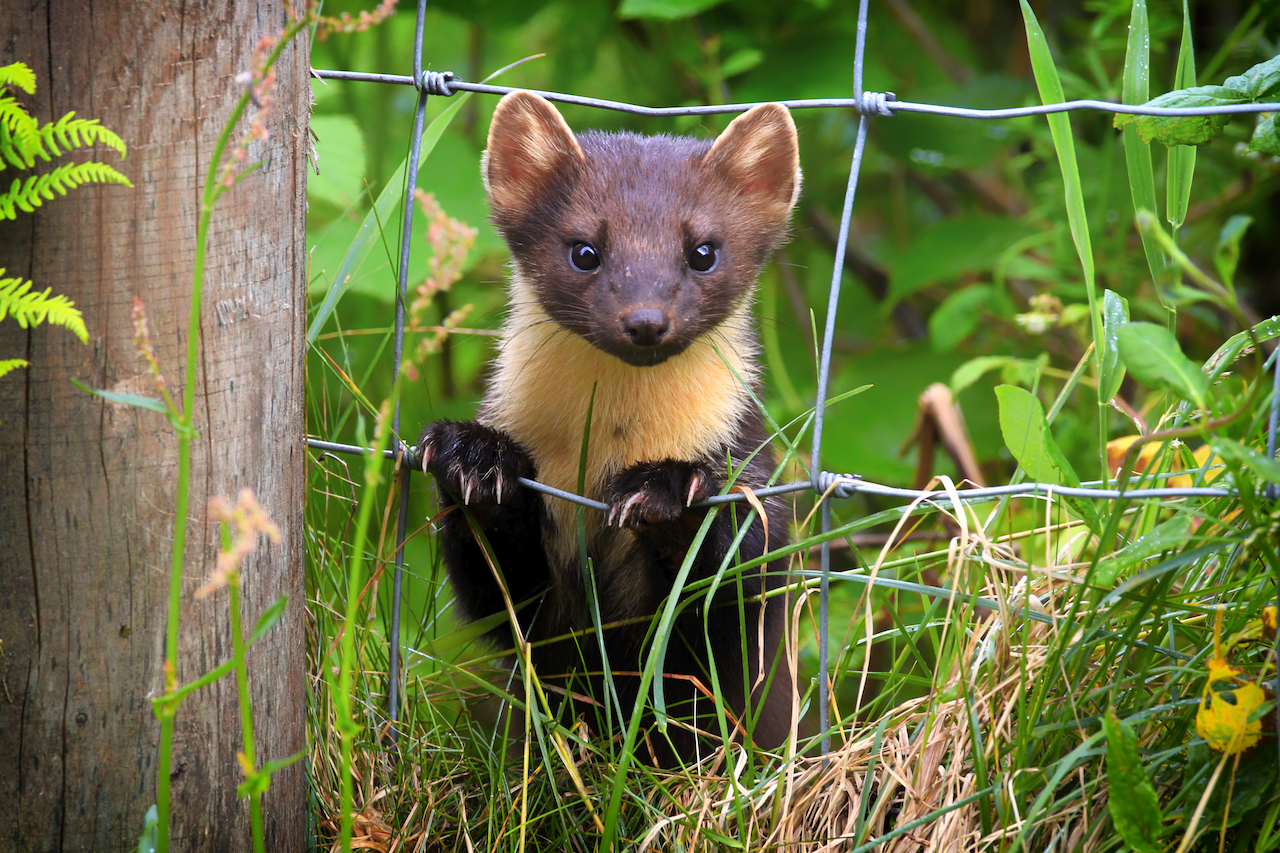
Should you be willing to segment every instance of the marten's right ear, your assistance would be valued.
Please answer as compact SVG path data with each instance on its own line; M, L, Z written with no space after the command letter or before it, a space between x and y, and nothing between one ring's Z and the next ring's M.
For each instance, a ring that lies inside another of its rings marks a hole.
M528 92L512 92L503 97L494 111L489 132L487 149L482 160L482 173L485 187L494 208L501 213L520 215L533 200L544 196L550 185L567 170L576 168L585 158L575 136L557 110L544 98Z

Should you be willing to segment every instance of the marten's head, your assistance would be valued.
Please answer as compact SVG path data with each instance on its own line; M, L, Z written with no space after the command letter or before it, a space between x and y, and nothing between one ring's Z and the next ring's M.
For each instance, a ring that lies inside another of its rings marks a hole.
M656 365L676 355L738 311L750 297L762 264L785 238L790 212L799 194L800 177L796 128L785 106L761 105L736 118L715 141L681 137L589 132L577 137L547 100L525 91L504 96L493 115L482 171L493 209L492 220L507 241L518 276L529 286L540 307L553 321L630 365Z

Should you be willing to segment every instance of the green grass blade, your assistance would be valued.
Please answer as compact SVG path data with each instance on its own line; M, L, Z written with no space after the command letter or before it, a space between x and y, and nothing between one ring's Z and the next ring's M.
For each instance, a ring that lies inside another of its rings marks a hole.
M1101 326L1096 292L1094 263L1081 182L1069 117L1064 112L1047 116L1063 176L1068 218L1072 237L1081 261L1091 317L1091 327L1095 348L1095 359L1103 349ZM1062 83L1051 55L1044 33L1027 1L1020 0L1027 35L1030 58L1038 89L1043 103L1060 103L1065 100Z
M1124 104L1143 104L1149 100L1150 39L1145 0L1133 0L1123 77L1122 98ZM1154 175L1150 146L1139 137L1136 125L1126 125L1122 130L1131 194L1135 210L1147 210L1156 211ZM1154 239L1143 233L1141 237L1153 281L1160 285L1166 261Z
M1196 159L1196 146L1175 146L1168 150L1167 199L1166 217L1169 223L1175 230L1181 226L1185 220L1189 203L1189 197ZM1182 38L1173 89L1189 88L1196 85L1195 63L1188 3L1183 1L1183 23Z
M309 326L307 334L307 345L312 345L347 290L352 278L382 235L382 223L395 221L395 212L401 205L406 191L405 176L408 160L407 156L396 170L365 217L337 272L331 285ZM467 93L459 97L423 131L418 166L419 173L446 129L471 95Z

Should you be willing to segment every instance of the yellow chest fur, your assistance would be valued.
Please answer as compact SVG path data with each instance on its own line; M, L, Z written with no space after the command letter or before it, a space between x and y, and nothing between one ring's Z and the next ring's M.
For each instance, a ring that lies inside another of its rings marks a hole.
M612 475L639 462L667 459L694 459L718 453L740 433L740 422L753 403L743 383L755 379L754 348L746 305L714 334L703 336L682 353L658 365L636 368L602 351L555 323L541 310L519 278L513 284L513 314L508 323L480 420L511 435L530 452L542 483L577 493L582 442L594 388L585 495L598 500ZM572 556L573 504L549 497L545 502L562 542L549 550L554 558ZM588 512L588 539L600 522L596 513Z

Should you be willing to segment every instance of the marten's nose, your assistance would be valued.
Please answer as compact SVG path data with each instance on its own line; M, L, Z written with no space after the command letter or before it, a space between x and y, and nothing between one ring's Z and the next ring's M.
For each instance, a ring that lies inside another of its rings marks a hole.
M643 347L651 347L659 345L670 330L670 320L664 311L653 308L636 308L621 315L621 326L633 345Z

